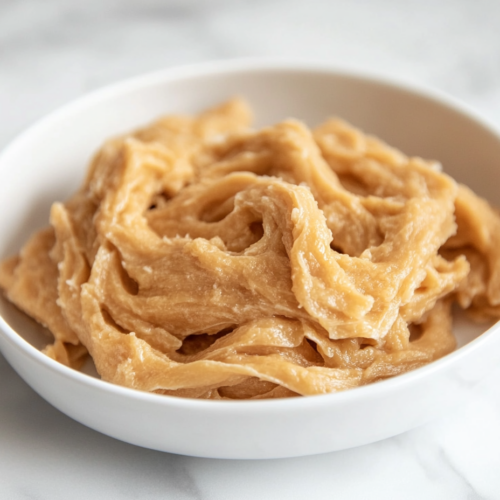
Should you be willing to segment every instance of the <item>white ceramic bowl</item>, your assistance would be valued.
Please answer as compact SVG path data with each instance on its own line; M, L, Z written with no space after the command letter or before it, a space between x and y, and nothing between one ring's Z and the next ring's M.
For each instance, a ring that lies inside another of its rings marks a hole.
M231 62L168 70L114 85L68 105L33 126L13 142L0 156L0 259L16 252L33 230L47 224L50 203L67 197L80 183L89 158L105 138L133 128L164 113L197 111L234 95L244 95L253 105L260 125L295 116L313 125L331 115L339 115L410 154L441 160L446 171L498 205L497 187L500 183L500 135L464 107L441 95L374 77L322 67L297 64L262 62ZM278 458L320 453L361 445L401 433L424 423L459 402L500 361L500 333L497 325L487 330L462 320L455 329L461 348L435 363L395 378L342 393L314 397L264 401L199 401L143 393L113 385L56 363L37 350L47 341L39 327L2 299L0 306L0 349L13 367L39 394L65 414L98 431L133 444L174 453L219 458Z

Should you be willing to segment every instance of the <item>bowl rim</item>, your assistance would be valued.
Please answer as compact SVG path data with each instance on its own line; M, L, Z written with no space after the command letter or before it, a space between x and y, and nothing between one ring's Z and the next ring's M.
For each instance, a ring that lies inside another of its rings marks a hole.
M8 161L9 155L39 130L66 116L113 97L145 87L190 78L225 74L266 72L298 73L337 76L366 82L413 95L463 115L491 134L500 142L500 129L468 105L442 91L377 71L370 71L354 67L292 59L254 58L230 59L183 65L147 73L110 84L75 99L37 120L9 142L0 153L0 174L4 163ZM352 400L378 398L399 388L429 377L435 372L446 368L479 349L500 330L500 320L492 325L476 338L449 354L424 366L403 374L371 384L339 392L311 396L266 400L204 400L155 394L110 383L70 368L45 355L17 333L0 314L0 333L16 350L57 375L67 377L78 385L89 386L97 390L155 405L207 411L248 411L249 407L258 412L280 409L299 409L305 406L311 408L327 405L339 405Z

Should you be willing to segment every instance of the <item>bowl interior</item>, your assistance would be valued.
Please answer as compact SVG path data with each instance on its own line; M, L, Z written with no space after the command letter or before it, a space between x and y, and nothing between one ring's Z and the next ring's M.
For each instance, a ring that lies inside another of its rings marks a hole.
M266 68L233 67L229 65L181 73L166 72L135 80L106 89L74 103L47 118L24 133L0 156L0 259L15 253L34 230L47 224L50 206L53 201L66 199L79 185L91 156L105 139L141 125L163 114L196 112L238 95L247 99L254 108L257 126L274 123L289 117L299 118L312 127L331 116L339 116L410 154L440 161L445 171L458 180L465 183L493 203L497 203L496 187L500 180L500 170L496 168L500 154L500 140L493 132L472 117L439 99L379 80L320 69ZM51 339L46 331L0 298L0 313L11 327L38 349L42 347ZM479 336L489 325L475 325L458 314L454 329L460 346ZM96 374L90 364L86 369L89 374Z

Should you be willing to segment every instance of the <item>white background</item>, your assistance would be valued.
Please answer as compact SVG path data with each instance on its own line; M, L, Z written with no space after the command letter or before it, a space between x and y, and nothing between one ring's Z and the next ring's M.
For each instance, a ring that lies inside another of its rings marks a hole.
M0 0L0 148L37 118L84 93L108 83L151 70L200 61L251 56L274 56L313 60L376 71L435 87L463 100L500 128L500 2L493 0L353 0L349 1L291 0L135 0ZM416 499L500 499L500 368L476 389L473 397L455 411L426 426L406 434L365 447L313 457L268 461L224 461L175 456L134 447L101 435L65 417L37 396L14 372L0 355L0 499L7 499L195 499Z

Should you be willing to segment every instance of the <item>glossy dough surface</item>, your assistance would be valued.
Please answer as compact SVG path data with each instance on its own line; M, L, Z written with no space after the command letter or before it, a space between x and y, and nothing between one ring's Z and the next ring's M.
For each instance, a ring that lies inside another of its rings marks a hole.
M51 330L55 342L45 349L46 354L70 366L78 367L88 350L103 380L137 389L179 396L216 399L257 399L319 394L339 391L400 374L433 361L454 349L451 310L453 300L479 318L500 317L500 218L487 203L440 171L437 163L409 157L340 120L331 119L313 131L294 119L257 131L250 129L251 113L244 101L234 100L194 117L168 116L134 133L108 141L94 158L82 188L66 202L53 204L49 227L33 235L18 255L1 263L0 284L9 300Z

